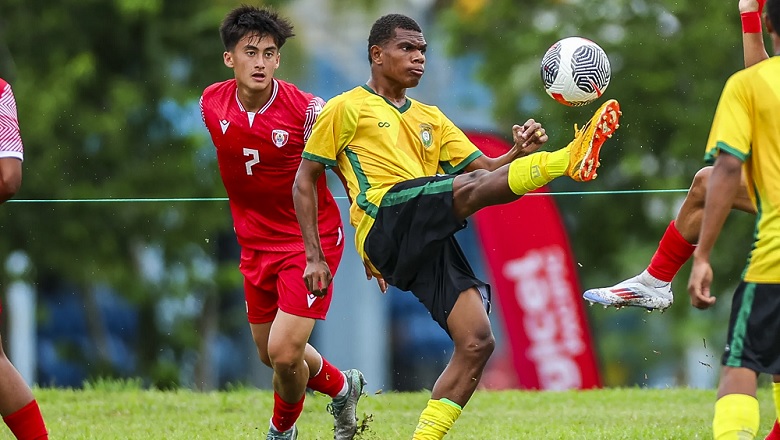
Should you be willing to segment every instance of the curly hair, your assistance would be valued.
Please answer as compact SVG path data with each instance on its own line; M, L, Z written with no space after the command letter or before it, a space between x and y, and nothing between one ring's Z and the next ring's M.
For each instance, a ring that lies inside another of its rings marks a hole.
M395 29L402 29L411 31L422 32L421 28L415 20L407 16L399 14L389 14L383 16L376 20L371 29L368 39L368 58L370 65L372 62L370 51L372 46L377 45L382 46L394 37Z

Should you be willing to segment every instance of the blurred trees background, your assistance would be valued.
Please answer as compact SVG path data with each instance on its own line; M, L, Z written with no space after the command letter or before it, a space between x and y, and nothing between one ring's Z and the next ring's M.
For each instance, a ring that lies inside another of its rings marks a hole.
M18 199L224 198L210 142L202 128L196 100L206 85L230 76L220 59L222 49L216 29L225 13L239 2L228 0L62 0L4 0L0 5L0 75L13 84L25 143L25 176ZM613 69L607 96L620 100L624 112L620 130L604 150L600 178L588 186L562 180L550 185L554 191L686 189L702 163L704 144L720 90L729 75L743 66L737 2L698 2L691 0L528 0L520 6L513 0L441 0L429 3L436 34L447 38L429 42L431 50L478 59L478 79L490 89L494 119L500 127L532 117L543 122L556 148L571 140L573 122L584 123L597 105L573 109L560 106L544 94L538 70L542 53L559 38L577 34L597 41L609 55ZM116 291L138 307L140 323L136 340L139 373L161 387L180 385L178 366L189 353L208 350L207 342L220 326L246 326L242 308L227 310L231 319L219 320L221 295L242 285L233 260L222 266L220 255L234 245L227 202L167 203L141 201L134 203L58 203L0 206L0 256L21 250L35 263L20 275L45 290L50 286L70 286L92 308L101 285ZM687 265L675 283L676 305L662 316L634 310L594 310L590 313L609 385L647 383L639 373L649 353L662 353L668 359L684 359L702 338L725 334L728 296L736 284L749 249L753 218L745 214L733 216L715 254L716 287L721 302L714 312L698 312L687 306ZM558 201L569 228L584 288L609 285L642 271L684 195L641 193L628 195L561 196ZM86 312L87 326L101 363L90 366L92 375L119 374L109 361L111 355L104 322ZM194 311L171 317L162 319L158 307L161 298L183 298L194 295L199 301ZM206 388L213 386L207 356L201 356L194 384ZM334 2L321 7L376 9L377 2ZM300 58L302 50L294 38L284 60ZM296 71L282 68L281 76L295 81ZM333 45L340 44L339 30L332 30ZM669 372L685 383L683 369ZM0 285L7 285L11 276L1 273ZM282 8L294 1L270 2Z

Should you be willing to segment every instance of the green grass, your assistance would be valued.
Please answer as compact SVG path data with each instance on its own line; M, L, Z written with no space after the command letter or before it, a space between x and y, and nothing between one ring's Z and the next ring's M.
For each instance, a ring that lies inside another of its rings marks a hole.
M711 422L715 397L715 390L663 389L608 389L579 392L562 392L478 391L448 436L449 440L484 439L711 439ZM98 382L82 390L44 389L34 390L45 417L52 439L264 439L271 412L272 396L270 392L243 388L225 392L201 393L186 390L174 391L143 390L135 383ZM389 393L366 396L361 400L359 411L364 430L355 438L365 440L410 439L420 412L426 404L429 392ZM301 440L332 439L332 417L325 410L329 397L308 394L303 415L298 422ZM775 416L770 390L762 389L759 394L761 409L761 438L770 428ZM8 429L1 429L0 439L13 439Z

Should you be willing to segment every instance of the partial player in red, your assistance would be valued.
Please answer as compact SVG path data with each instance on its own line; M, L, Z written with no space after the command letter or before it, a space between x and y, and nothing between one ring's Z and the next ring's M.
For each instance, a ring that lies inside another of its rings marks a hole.
M0 341L0 415L18 440L33 440L48 439L48 434L38 405L25 381L8 359ZM0 78L0 203L5 202L15 195L21 184L22 176L23 146L18 123L16 104L10 85Z
M295 439L297 435L296 421L302 412L306 386L334 398L328 409L334 415L335 439L352 439L356 432L356 407L365 382L361 372L354 369L342 372L326 361L308 342L316 320L325 318L332 298L332 288L322 297L311 296L303 281L306 258L292 199L292 187L305 142L324 103L322 99L300 90L294 85L273 77L280 64L280 49L293 34L292 24L270 9L241 6L228 13L221 25L220 32L225 49L222 60L234 73L234 79L213 84L205 89L200 102L203 118L216 149L219 168L228 197L237 238L241 248L240 270L243 275L248 321L262 362L273 368L274 408L267 439ZM339 210L323 178L317 182L319 231L323 238L326 259L334 267L338 266L343 252L343 233Z

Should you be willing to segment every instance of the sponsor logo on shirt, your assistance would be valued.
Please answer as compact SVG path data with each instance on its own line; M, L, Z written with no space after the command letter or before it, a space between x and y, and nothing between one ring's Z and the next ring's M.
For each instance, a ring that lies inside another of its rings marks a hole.
M230 124L229 120L223 119L221 121L220 119L220 124L222 133L225 134L227 129Z
M283 147L288 142L289 138L289 134L287 131L279 129L274 129L272 132L272 140L274 144L279 148Z

